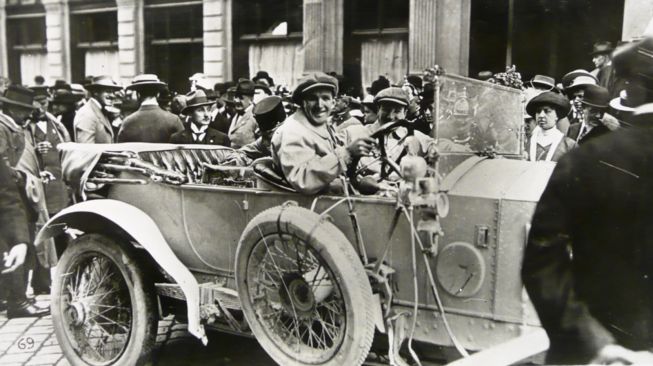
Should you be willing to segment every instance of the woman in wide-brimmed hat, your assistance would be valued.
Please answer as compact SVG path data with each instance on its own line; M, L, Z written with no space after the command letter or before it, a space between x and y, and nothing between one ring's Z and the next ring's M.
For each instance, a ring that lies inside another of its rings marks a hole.
M560 94L553 92L545 92L530 100L526 107L527 113L535 119L537 126L532 132L531 138L527 142L527 147L528 157L530 161L557 161L567 152L575 146L575 142L571 139L565 136L561 131L556 128L556 123L568 114L570 107L569 100Z

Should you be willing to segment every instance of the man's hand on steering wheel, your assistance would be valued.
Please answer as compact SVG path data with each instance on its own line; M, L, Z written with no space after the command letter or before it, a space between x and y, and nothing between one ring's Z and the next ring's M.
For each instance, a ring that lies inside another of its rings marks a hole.
M374 146L374 139L370 137L362 137L364 138L359 138L350 143L347 147L348 152L352 157L354 159L360 158L360 157L369 155Z

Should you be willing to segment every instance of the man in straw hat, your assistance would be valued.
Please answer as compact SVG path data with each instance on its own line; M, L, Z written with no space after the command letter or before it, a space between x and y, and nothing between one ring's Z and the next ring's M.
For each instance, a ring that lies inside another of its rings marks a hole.
M210 127L210 118L211 106L214 102L208 99L204 91L200 89L195 90L186 95L186 105L181 112L189 118L185 129L173 134L170 139L170 142L176 144L200 144L230 146L230 143L227 135Z
M81 143L110 143L114 142L114 134L107 109L112 107L114 103L114 93L123 89L112 80L110 76L99 76L92 78L91 83L85 86L90 94L89 100L78 111L75 117L74 123L75 131L75 141Z
M28 254L28 244L30 238L25 207L18 187L22 185L21 175L14 169L18 164L25 151L25 139L22 126L33 111L33 91L21 86L10 85L1 98L2 110L0 117L0 156L3 160L0 164L0 229L3 233L5 239L0 241L0 251L6 254L3 259L0 281L0 286L5 290L7 314L8 318L42 316L49 314L49 309L37 306L29 302L25 294L27 282L26 271L23 266Z
M638 106L632 118L633 127L609 133L591 140L565 155L557 164L535 210L522 266L522 279L550 341L546 364L653 364L653 246L653 237L649 220L653 215L653 158L653 107L653 87L653 36L617 49L612 56L616 75L628 79L628 94ZM637 89L641 94L632 93Z
M272 156L275 164L281 171L290 185L296 190L305 194L314 194L327 189L336 178L346 172L353 159L366 155L371 151L374 141L368 137L353 139L344 130L342 135L336 135L334 129L328 123L338 90L338 79L320 72L316 72L302 79L294 91L292 100L301 107L283 123L272 137Z
M531 137L527 143L526 147L530 161L557 161L566 153L575 146L575 142L571 139L565 136L561 131L556 128L556 123L562 118L568 114L570 106L568 100L563 96L554 92L545 92L530 100L526 107L526 112L536 120L537 126L532 132Z
M135 77L132 81L131 85L127 86L126 90L134 90L137 94L140 105L138 110L125 119L119 130L117 140L119 142L138 142L165 143L169 142L172 135L185 129L178 116L164 110L159 105L157 99L162 91L166 89L166 84L160 81L156 75L152 74L143 74Z

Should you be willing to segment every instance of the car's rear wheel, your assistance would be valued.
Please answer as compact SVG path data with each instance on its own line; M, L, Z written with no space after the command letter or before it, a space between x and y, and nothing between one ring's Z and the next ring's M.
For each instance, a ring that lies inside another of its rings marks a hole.
M107 237L96 234L87 234L75 239L64 252L57 266L55 280L53 284L52 313L56 336L65 356L72 365L140 365L149 363L156 340L157 324L155 308L156 301L152 283L146 280L146 275L136 261L132 248L122 246Z
M337 227L308 210L293 206L284 206L264 211L252 220L241 237L236 258L236 279L244 313L257 340L273 359L281 365L362 365L368 353L374 336L373 299L371 288L363 267L351 244Z

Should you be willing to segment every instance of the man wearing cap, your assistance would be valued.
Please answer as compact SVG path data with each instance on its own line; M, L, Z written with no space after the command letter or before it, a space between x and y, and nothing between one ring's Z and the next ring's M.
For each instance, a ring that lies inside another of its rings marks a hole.
M258 127L252 111L254 106L253 99L256 87L253 81L242 78L237 82L234 98L234 105L235 113L231 120L228 135L231 142L231 147L236 149L255 141L257 137L255 133Z
M527 113L533 117L538 126L532 131L531 138L527 141L526 148L530 161L558 161L561 157L575 146L575 142L571 139L565 136L561 131L556 128L556 122L568 114L570 106L568 100L562 95L552 92L546 92L537 96L530 100L526 107Z
M352 160L368 154L372 148L373 140L368 137L355 138L345 130L342 135L337 135L328 121L333 108L338 90L338 82L334 77L318 72L303 78L293 92L293 102L301 107L280 126L272 137L272 156L275 164L281 171L290 185L299 192L306 194L314 194L327 190L336 178L346 173Z
M185 129L179 117L160 108L157 99L159 95L165 88L166 84L160 81L156 75L152 74L143 74L135 77L132 82L127 88L127 90L134 90L137 94L140 105L138 110L126 118L120 128L117 138L117 142L138 142L161 143L168 143L173 134Z
M426 158L428 163L434 162L438 156L435 140L419 131L415 130L412 131L405 127L399 127L386 136L385 143L385 149L390 159L398 163L404 155L416 155ZM382 90L375 96L374 101L378 109L378 120L373 124L366 126L370 133L374 133L382 126L388 123L397 122L405 119L409 101L408 93L400 87L391 87ZM374 173L380 173L381 166L380 163L371 163L375 159L370 157L361 158L361 164L366 167Z
M253 112L260 130L260 136L253 142L234 151L234 155L224 164L231 164L241 166L249 166L254 160L264 157L271 156L271 139L278 126L285 120L287 116L283 107L282 98L277 96L270 96L263 99L254 107Z
M378 118L378 114L377 116L378 109L374 103L374 96L368 93L364 98L362 102L362 111L364 116L363 119L363 124L368 125L374 123Z
M613 85L614 77L614 71L612 67L611 54L614 50L611 42L607 41L602 41L594 43L593 50L590 54L592 61L595 66L594 70L590 73L598 79L598 85L604 87L610 91Z
M653 158L653 111L649 103L653 102L653 59L649 56L653 50L653 36L629 45L613 54L613 66L617 74L629 79L629 86L641 85L643 94L638 99L642 105L636 108L633 120L640 119L641 125L609 133L591 140L564 156L557 164L535 210L522 266L522 279L550 341L546 364L653 364L653 292L653 237L649 218L653 217Z
M363 125L360 121L354 117L351 116L350 112L351 108L350 106L353 98L348 96L341 96L336 98L334 108L332 114L331 121L335 128L336 132L340 132L346 128L355 125Z
M0 116L0 156L2 160L0 164L0 229L3 233L3 240L0 240L0 252L7 253L3 263L1 282L0 287L6 288L8 318L38 316L43 316L49 314L49 309L36 306L28 301L25 294L27 282L27 272L23 266L28 254L28 243L30 239L24 201L20 190L23 186L22 173L18 173L15 168L25 153L25 137L21 126L33 111L33 92L25 87L11 85L0 98L2 109Z
M114 142L114 134L112 125L109 118L110 114L107 109L112 107L114 102L114 93L122 89L108 76L99 76L93 78L91 82L86 87L90 94L89 100L78 111L75 117L74 123L75 131L75 141L79 143L110 143Z
M567 136L573 139L577 144L581 144L611 131L604 123L606 111L609 105L609 93L607 89L603 87L595 85L588 85L585 89L584 96L582 100L583 110L583 122L572 125L569 129Z
M170 137L170 142L176 144L200 144L230 146L229 139L225 134L210 127L210 113L213 102L209 100L202 89L198 89L186 95L186 107L182 110L182 114L188 116L188 121L184 130L175 133Z

